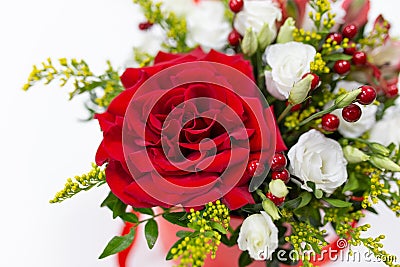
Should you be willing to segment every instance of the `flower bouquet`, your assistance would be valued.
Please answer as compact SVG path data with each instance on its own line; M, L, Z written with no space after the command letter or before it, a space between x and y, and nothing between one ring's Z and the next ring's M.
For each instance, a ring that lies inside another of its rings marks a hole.
M289 0L171 1L133 0L141 8L146 19L138 25L141 32L129 67L114 68L109 61L106 72L95 75L84 60L60 58L55 65L50 58L39 67L35 66L24 88L28 89L41 80L47 84L57 79L62 87L72 83L71 98L83 94L88 95L86 107L92 119L98 120L103 136L90 172L69 180L50 202L59 203L81 192L102 185L110 187L110 193L100 206L111 209L113 218L124 221L126 225L123 235L112 238L101 254L100 259L118 253L120 265L125 267L125 260L139 227L143 227L147 244L151 250L162 231L160 225L165 222L180 226L176 233L177 240L167 252L166 259L174 261L177 266L207 266L226 247L238 247L237 266L247 266L258 260L267 266L293 265L310 266L323 263L331 253L349 247L351 256L353 246L364 245L376 257L389 266L395 266L396 256L385 253L381 241L385 236L369 237L367 231L370 225L359 223L367 212L379 213L373 206L380 201L400 216L399 174L400 170L400 142L398 84L400 65L400 43L390 36L390 23L379 15L370 31L365 31L369 6L369 0Z

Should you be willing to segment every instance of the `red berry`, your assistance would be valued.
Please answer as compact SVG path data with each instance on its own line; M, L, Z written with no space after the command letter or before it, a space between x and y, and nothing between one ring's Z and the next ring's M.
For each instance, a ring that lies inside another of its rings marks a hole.
M389 85L387 90L386 92L386 96L390 98L394 98L394 97L398 96L399 90L398 91L398 86L396 84L392 84L390 85Z
M150 29L153 25L153 23L146 21L148 22L143 22L138 25L139 29L141 30L145 30Z
M317 88L319 84L320 80L319 76L313 73L307 73L303 75L302 78L304 78L308 75L310 74L314 77L313 78L311 85L311 90L313 90Z
M336 61L333 68L335 72L342 75L343 74L344 74L351 70L350 69L351 65L349 61L345 60L340 60Z
M259 176L264 173L265 169L265 168L262 164L261 166L258 160L251 160L248 164L246 170L249 175L249 177L258 176Z
M331 39L332 41L333 42L337 42L335 43L340 44L342 42L343 38L342 34L335 32L336 33L331 33L327 35L326 39Z
M282 205L285 199L285 197L279 198L275 196L270 192L269 191L266 195L266 197L272 201L276 206L278 206Z
M242 37L235 29L233 29L228 36L228 41L230 45L235 46L239 45L239 43Z
M348 24L350 25L345 26L343 29L342 33L344 37L351 39L355 37L358 31L357 26L353 24Z
M350 105L342 109L342 116L345 121L350 122L355 122L359 120L362 114L362 110L361 109L358 105L354 104L350 104Z
M273 158L271 164L271 170L274 171L281 171L285 168L287 164L287 160L285 156L281 153L276 153Z
M357 96L358 103L365 105L368 105L374 102L376 98L377 94L375 89L371 86L366 85L362 86L361 87L361 93Z
M244 2L243 0L230 0L229 2L229 6L231 10L235 13L236 13L240 12L243 8Z
M367 57L366 53L361 51L358 51L354 53L352 58L352 62L356 65L365 65L367 61Z
M353 55L357 50L356 45L355 47L354 42L350 41L348 44L348 47L344 49L344 53L349 55Z
M339 126L340 122L339 118L336 115L332 114L325 114L322 118L322 127L324 130L332 132L337 130Z
M289 172L285 169L281 170L283 171L278 171L272 172L272 179L275 180L279 180L277 179L284 181L282 182L288 183L290 180L290 176Z
M294 105L291 109L292 112L295 112L300 110L302 106L302 104L298 104ZM288 101L284 104L287 106L290 104Z

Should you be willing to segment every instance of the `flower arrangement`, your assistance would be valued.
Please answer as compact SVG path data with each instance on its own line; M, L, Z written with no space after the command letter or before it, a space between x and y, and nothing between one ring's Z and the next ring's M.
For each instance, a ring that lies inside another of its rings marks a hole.
M378 213L374 206L379 200L400 216L399 191L400 151L398 80L400 69L400 42L390 36L390 23L380 16L375 21L371 31L365 32L370 1L290 0L170 1L133 0L141 8L146 20L138 26L142 32L134 52L133 67L117 69L108 62L106 72L95 75L84 60L62 58L55 64L49 59L39 67L35 66L23 90L27 90L41 80L47 84L57 79L62 87L72 83L71 99L80 94L88 95L87 108L91 118L98 121L103 134L91 172L69 180L50 202L59 203L83 191L106 184L111 191L101 205L110 209L114 218L122 219L128 226L125 234L111 239L99 258L125 252L131 246L138 228L143 226L148 247L152 249L159 235L159 218L183 228L175 234L179 239L169 250L165 259L175 261L178 266L204 266L207 257L217 258L219 246L239 246L238 266L247 266L256 261L266 261L267 266L291 265L314 266L331 242L325 228L330 227L339 240L336 247L363 245L389 266L395 266L395 256L384 251L381 241L385 236L369 237L367 231L370 225L359 223L366 212ZM234 219L239 220L239 227L230 222ZM282 253L296 256L282 257Z

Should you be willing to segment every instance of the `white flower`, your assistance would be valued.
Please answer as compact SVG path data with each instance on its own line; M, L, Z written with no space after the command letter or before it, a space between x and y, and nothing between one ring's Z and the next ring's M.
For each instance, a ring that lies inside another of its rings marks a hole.
M280 100L288 99L291 90L294 84L300 80L304 74L310 71L310 64L314 59L316 52L315 48L309 45L296 42L289 42L282 44L275 44L268 47L264 55L266 62L272 69L271 71L267 70L265 73L266 85L268 91L271 95Z
M241 227L238 239L238 245L239 249L243 251L248 250L250 257L256 260L263 260L270 259L273 253L278 247L278 230L269 215L265 212L261 210L261 214L254 214L246 218L243 223Z
M382 144L386 146L391 145L389 144L394 143L398 146L400 146L400 126L399 128L400 122L400 98L398 98L395 106L389 107L385 112L384 116L382 120L377 122L371 130L370 133L370 141L377 142Z
M338 30L339 26L345 22L346 11L344 10L343 5L343 0L334 1L330 0L331 5L331 9L330 13L335 15L335 25L332 30L333 31L334 31ZM308 15L311 12L315 12L313 8L311 7L309 3L306 5L305 14L300 28L304 29L306 31L312 31L317 30L314 23ZM326 13L322 16L322 20L327 19L328 17L327 13Z
M167 11L172 12L178 16L182 16L186 17L186 16L190 11L190 10L195 8L194 1L192 0L160 0L155 2L161 2L162 4L162 8Z
M340 120L339 128L338 129L339 133L348 138L355 138L359 137L374 126L376 122L376 113L378 109L376 105L363 105L356 103L362 110L362 114L359 120L351 123L344 120L342 114L342 109L338 109L332 112L332 114L337 115ZM362 84L352 81L353 82L347 81L339 81L336 86L334 92L337 93L340 87L348 91L352 91L359 88Z
M347 180L347 170L346 168L347 162L344 157L342 149L338 142L325 136L317 130L310 130L302 135L294 146L289 150L288 155L290 162L289 170L293 174L305 182L302 188L308 191L312 190L305 183L309 181L315 183L316 189L320 189L328 194L332 193Z
M205 50L212 49L221 50L227 43L227 37L232 28L225 17L225 8L222 1L201 1L197 4L195 4L186 17L188 30L187 42L189 46L193 46L197 44L201 45Z
M234 28L243 36L248 28L252 28L252 30L258 34L264 25L267 23L275 39L277 30L276 25L276 21L281 21L282 17L282 12L276 3L272 0L245 0L243 9L240 12L236 14L234 22Z

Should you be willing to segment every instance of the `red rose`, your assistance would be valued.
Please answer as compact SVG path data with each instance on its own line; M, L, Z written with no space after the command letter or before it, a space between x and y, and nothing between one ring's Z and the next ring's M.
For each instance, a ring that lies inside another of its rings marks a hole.
M258 91L255 86L243 86L250 84L254 79L251 64L238 55L230 56L213 51L206 54L199 48L190 53L179 55L175 54L159 53L151 67L127 69L120 79L127 89L114 99L105 113L96 115L104 135L96 156L97 165L102 165L107 162L106 179L113 193L124 202L135 207L171 206L177 204L187 206L198 206L220 197L230 209L236 209L254 201L248 189L252 176L246 168L249 161L268 162L276 149L282 151L286 148L279 134L275 136L275 123L272 113L257 97ZM230 75L221 75L220 68L229 71ZM228 88L239 86L233 90Z

